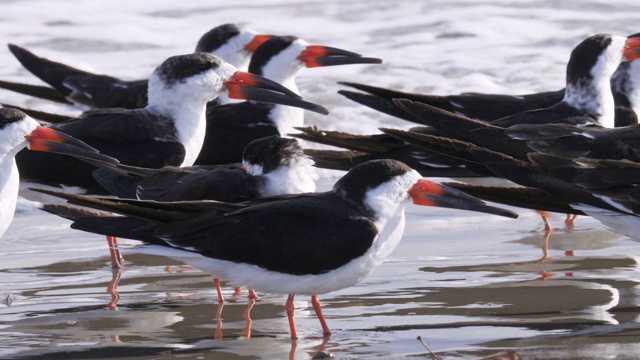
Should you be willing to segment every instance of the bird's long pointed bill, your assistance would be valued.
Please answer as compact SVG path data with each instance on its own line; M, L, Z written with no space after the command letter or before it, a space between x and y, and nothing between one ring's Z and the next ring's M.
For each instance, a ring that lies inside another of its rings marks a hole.
M301 61L309 68L318 67L342 65L353 64L378 64L382 63L382 59L376 58L363 57L359 54L337 48L315 45L311 45L306 48L298 58Z
M508 217L513 218L517 218L518 214L512 211L488 205L483 201L463 192L453 188L423 179L420 179L409 191L409 195L413 198L413 203L417 205L442 207L481 212Z
M260 76L245 72L237 71L227 80L224 83L228 91L230 98L241 99L285 105L297 107L323 114L328 114L328 110L322 106L302 100L298 94L275 82Z
M80 158L92 159L111 164L119 164L118 160L109 156L102 154L96 149L81 141L67 134L43 126L39 126L24 138L28 141L28 147L30 150L56 153L61 154L68 155Z
M640 58L640 38L636 37L626 39L625 46L623 52L624 58L628 61L632 61Z

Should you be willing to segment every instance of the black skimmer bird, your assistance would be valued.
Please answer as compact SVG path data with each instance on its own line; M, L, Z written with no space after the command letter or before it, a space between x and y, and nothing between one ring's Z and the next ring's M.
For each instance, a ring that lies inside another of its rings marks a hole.
M171 57L161 64L154 72L149 81L149 103L144 109L98 109L85 112L77 118L50 126L71 135L128 165L153 168L168 166L191 166L198 156L204 139L206 126L205 104L226 90L232 98L285 103L326 114L327 110L320 106L303 101L299 96L281 85L259 76L239 71L216 56L202 52ZM42 184L76 186L95 191L97 186L91 174L95 166L67 157L57 157L53 154L32 155L28 153L19 153L16 158L24 179Z
M204 146L195 164L225 164L240 161L243 149L251 140L272 135L285 136L298 126L303 126L304 114L302 110L294 107L246 101L242 103L230 104L223 106L208 106L207 115L207 127ZM255 50L249 65L249 72L260 75L283 85L295 93L300 93L294 80L301 69L306 68L352 64L378 64L383 61L377 58L363 57L358 54L344 50L320 45L311 45L302 39L292 36L280 36L267 40Z
M100 167L93 174L100 185L113 195L123 198L146 200L170 201L213 200L236 203L269 196L314 192L316 175L312 160L305 154L296 140L274 135L250 142L244 150L242 163L225 165L198 165L186 167L175 167L171 166L155 169L134 167L110 162L103 162L92 159L84 159Z
M232 284L247 285L257 290L272 293L289 294L286 305L292 340L297 338L293 315L294 309L294 294L312 295L312 303L321 323L325 337L331 334L322 314L317 295L351 286L364 278L389 255L400 241L404 228L404 209L411 200L416 205L439 206L483 212L510 217L517 217L514 212L490 206L466 194L424 179L415 171L400 162L392 160L375 160L358 165L337 181L332 190L324 193L305 194L266 198L247 203L233 204L208 201L166 203L90 197L47 191L43 192L67 199L72 204L120 213L127 216L97 217L88 215L75 217L72 228L100 234L112 234L155 243L165 248L168 255L227 280ZM48 206L48 211L67 217L64 206Z
M524 159L527 152L531 151L525 143L511 139L505 132L505 128L519 124L560 123L612 127L614 115L614 102L610 87L612 73L623 57L630 62L629 70L640 66L640 61L633 61L640 57L640 38L635 37L626 39L622 37L600 34L588 38L575 48L567 67L567 86L564 99L559 103L548 108L527 111L487 123L469 118L417 101L395 99L394 103L397 108L403 111L416 122L433 127L436 130L422 128L417 131L458 139ZM433 167L443 174L442 167L451 167L450 161L438 163L439 157L411 147L405 148L382 135L349 137L345 134L323 132L307 128L302 130L303 134L294 136L304 139L348 148L351 152L329 152L322 150L312 150L308 152L321 167L323 163L334 169L340 169L363 160L388 156L400 159L417 168L426 176ZM635 114L635 109L640 100L640 90L636 90L632 76L625 87L629 89L630 112ZM449 170L461 171L460 177L469 169L469 163L459 163ZM393 150L380 150L386 147Z
M312 160L307 157L295 139L286 139L275 135L253 141L245 148L242 164L216 165L199 165L187 167L165 167L157 169L142 168L119 164L117 160L109 161L85 157L83 160L100 167L92 173L97 182L110 193L121 198L128 198L144 200L171 201L214 200L235 203L270 196L314 192L316 175ZM113 268L122 268L123 262L115 236L107 236ZM224 302L217 278L215 280L220 302Z
M0 87L32 96L54 101L79 105L84 108L142 108L147 105L148 79L127 81L106 75L95 74L37 56L29 51L16 45L9 44L9 49L26 69L51 86L47 87L0 81ZM232 24L225 24L214 28L202 36L198 42L195 51L210 53L219 57L239 69L245 70L252 52L263 42L270 38L270 35L261 35L252 30Z
M31 150L42 151L51 151L69 154L84 158L89 157L103 161L109 161L108 157L103 157L93 148L63 133L39 125L36 121L20 111L14 109L0 108L0 221L0 238L4 234L13 219L19 190L19 173L14 156L26 146Z
M427 104L467 117L489 122L529 110L547 108L562 101L565 96L565 89L553 91L522 95L507 95L472 93L444 96L409 93L362 84L347 82L340 83L352 87L365 93L342 90L338 92L352 100L380 111L410 121L416 120L393 102L394 98L406 99ZM615 126L622 126L639 123L637 113L640 109L640 91L636 88L640 86L640 62L622 62L611 77L610 84L615 99ZM575 52L567 68L567 84L590 83L597 79L590 74L598 69L587 67L598 63L589 64L581 62L594 57L581 48L582 44L574 50ZM640 33L629 36L629 38L640 38Z

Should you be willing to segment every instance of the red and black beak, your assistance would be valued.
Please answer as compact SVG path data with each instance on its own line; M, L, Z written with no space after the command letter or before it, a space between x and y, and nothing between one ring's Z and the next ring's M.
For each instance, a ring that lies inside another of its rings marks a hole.
M512 211L488 205L483 201L475 197L453 188L427 180L421 178L408 192L413 199L413 203L417 205L442 207L480 212L503 216L513 218L517 218L518 214Z
M117 159L101 154L98 150L71 136L53 129L42 126L39 126L29 134L25 136L28 142L28 147L30 150L56 153L73 156L78 158L96 160L101 162L115 165L120 163Z
M258 35L255 35L251 42L244 46L244 50L245 50L250 53L253 53L261 44L274 37L273 35L267 35L262 34Z
M628 61L632 61L640 58L640 37L630 37L625 41L625 46L623 50L623 54L624 58Z
M337 48L315 45L309 45L297 58L304 63L308 68L339 65L354 64L378 64L382 63L382 59L376 58L363 57L359 54Z
M322 106L302 100L299 95L278 83L257 75L241 71L237 71L228 79L223 82L228 91L230 98L247 100L292 106L316 112L324 115L328 114L328 110Z

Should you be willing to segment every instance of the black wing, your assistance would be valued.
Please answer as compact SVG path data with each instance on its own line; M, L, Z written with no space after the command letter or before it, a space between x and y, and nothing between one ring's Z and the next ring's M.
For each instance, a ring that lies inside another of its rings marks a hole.
M404 92L361 84L346 82L340 83L368 93L366 94L340 90L339 93L354 101L382 112L411 121L416 121L401 109L392 101L394 98L411 100L423 103L472 118L484 121L492 121L524 111L548 107L562 101L564 94L564 89L560 90L522 95L508 95L473 93L464 93L457 95L430 95Z
M102 75L96 75L88 76L78 75L65 78L64 85L73 91L67 97L75 102L94 108L124 108L131 109L142 108L146 106L148 102L147 94L148 90L148 80L144 80L124 81L110 76Z
M526 111L510 116L496 120L491 122L492 125L503 127L508 127L519 124L538 124L565 123L575 125L597 124L596 119L584 113L578 111L564 102L561 102L547 108Z
M142 180L137 185L136 194L139 199L143 199L163 201L208 200L213 200L236 203L246 201L260 197L258 190L258 178L245 173L239 166L200 166L177 169L173 171L163 171Z
M169 165L179 166L184 159L185 151L183 146L174 135L173 124L169 119L152 116L143 110L107 109L85 112L78 118L53 125L55 129L64 132L81 140L97 149L103 154L116 158L123 164L151 168L157 168ZM44 184L78 186L93 190L97 189L97 184L91 175L95 166L67 156L40 152L32 152L23 150L15 157L23 179Z
M265 202L220 216L216 214L159 226L155 235L167 240L170 245L201 253L205 256L236 262L253 264L269 270L298 275L317 274L335 269L364 254L371 245L378 233L374 223L351 205L341 200L333 194L300 195L275 202Z
M466 93L448 96L448 100L453 106L453 112L472 118L487 121L492 121L526 111L547 108L562 101L564 94L564 89L560 90L522 95L504 95L492 94Z

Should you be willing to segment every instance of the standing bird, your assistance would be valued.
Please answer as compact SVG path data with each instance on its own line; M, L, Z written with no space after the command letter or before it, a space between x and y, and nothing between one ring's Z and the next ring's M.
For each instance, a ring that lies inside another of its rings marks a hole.
M101 157L95 149L63 133L39 125L36 121L20 111L14 109L0 108L0 239L5 232L13 219L19 190L19 173L14 156L24 147L28 147L32 150L47 151L56 151L76 155L80 157L94 156L101 161L107 161L108 158Z
M416 122L433 127L419 129L421 133L458 139L521 158L526 158L526 153L532 150L523 142L511 139L506 133L505 129L515 125L524 124L564 123L582 126L587 125L598 125L604 127L614 127L614 101L610 86L612 74L623 58L628 61L640 65L640 38L626 38L604 34L599 34L587 38L573 50L567 68L567 85L564 98L561 102L547 108L526 111L486 123L449 112L422 102L396 98L393 103ZM400 159L420 170L423 174L440 172L452 176L463 176L471 170L470 176L487 175L486 170L479 169L468 162L452 161L452 158L441 160L442 156L407 145L399 144L385 135L360 136L350 136L346 134L321 132L314 129L303 129L304 134L294 136L327 144L336 144L359 152L340 153L317 150L309 152L317 163L340 169L366 159L390 157ZM630 77L628 88L635 88L634 77ZM637 93L631 99L640 97ZM635 64L629 68L638 68Z
M0 81L0 88L6 89L32 96L69 104L75 104L84 108L125 108L132 109L145 107L147 103L148 79L127 81L107 75L95 74L37 56L25 49L9 43L9 49L24 67L52 87L31 85ZM224 24L214 28L202 36L196 46L195 52L206 52L217 56L239 69L245 69L252 53L260 44L270 38L270 35L259 35L255 31L232 24Z
M149 104L143 109L98 109L85 112L77 118L50 126L71 135L98 149L101 153L111 156L128 165L152 168L167 166L191 166L201 150L205 134L206 122L205 109L207 103L226 90L231 98L250 99L258 101L283 102L327 114L326 109L304 101L296 94L281 85L259 76L239 71L216 56L204 52L171 57L162 63L154 72L149 81ZM36 156L24 152L17 155L17 162L25 180L57 186L61 185L76 186L95 191L99 188L91 174L95 167L75 159L47 154Z
M562 101L565 96L566 89L522 95L506 95L475 93L466 93L444 96L408 93L362 84L347 82L340 83L368 93L369 94L343 90L338 92L354 101L382 112L411 121L416 121L400 107L393 102L394 98L406 99L427 104L467 117L489 122L525 111L549 107ZM640 62L623 62L618 67L611 78L610 83L615 102L615 126L623 126L638 123L638 111L640 111ZM571 74L571 79L567 78L568 83L591 83L595 79L591 76L595 68L588 69L589 56L585 52L575 53L575 60L569 62L567 75ZM640 38L640 33L636 33L627 38ZM569 71L569 67L575 67L574 71Z
M392 160L375 160L358 165L337 181L332 190L328 192L265 198L250 202L237 204L214 202L186 202L164 203L89 197L48 191L43 192L64 198L74 204L119 213L127 216L97 217L80 215L74 219L73 228L100 234L112 234L151 242L165 247L167 256L176 258L212 274L218 274L234 285L247 285L257 290L272 293L289 294L286 305L292 340L297 338L293 314L295 294L312 295L312 303L326 336L331 334L322 314L317 295L334 291L353 285L363 279L391 253L400 241L404 230L404 209L411 200L416 205L439 206L483 212L510 217L518 217L513 212L490 206L475 198L459 191L422 179L418 173L400 162ZM45 208L50 212L65 214L64 205Z
M304 117L303 111L289 106L260 103L246 101L241 103L213 106L209 104L207 111L207 128L204 145L196 164L223 164L240 161L243 149L252 140L272 135L286 136L296 127L303 125ZM317 45L310 45L302 39L291 36L280 36L267 40L255 50L249 65L249 72L267 78L283 85L295 93L300 93L294 80L301 69L306 68L352 64L380 64L382 59L365 57L355 53L335 48Z
M236 203L268 196L314 192L316 188L315 181L316 175L312 160L307 157L295 139L288 139L275 136L255 140L248 144L244 151L242 164L216 165L199 165L187 167L166 167L155 169L134 167L120 164L115 161L104 161L93 159L83 159L99 167L93 174L98 183L111 194L123 198L131 198L143 200L170 201L212 200ZM123 261L117 248L117 239L113 236L107 236L113 268L121 268ZM216 278L215 280L220 302L224 301Z

